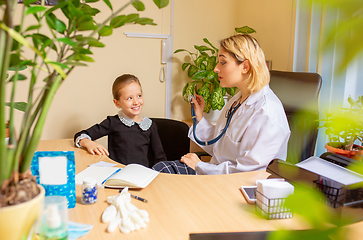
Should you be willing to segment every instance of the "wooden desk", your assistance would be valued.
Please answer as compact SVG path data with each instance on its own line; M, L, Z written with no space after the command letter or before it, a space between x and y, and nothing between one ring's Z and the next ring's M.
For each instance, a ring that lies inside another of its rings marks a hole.
M101 215L108 206L107 197L118 194L118 190L106 189L99 189L98 202L93 205L82 205L80 201L80 187L76 188L77 201L75 209L69 209L69 220L94 225L93 229L81 239L156 239L161 240L165 239L182 240L189 240L189 233L219 232L263 231L276 230L281 228L294 229L302 229L307 227L296 217L283 220L267 220L258 218L254 213L254 205L247 204L238 188L242 185L254 185L256 179L265 179L269 174L264 171L239 173L226 175L200 176L173 175L160 173L152 183L144 189L138 190L128 190L132 193L148 200L147 204L132 198L132 203L140 209L146 209L150 216L150 221L145 229L124 234L117 229L112 233L105 232L108 224L101 222ZM92 156L82 149L75 148L71 139L65 140L52 140L40 141L38 150L66 150L75 152L76 168L77 173L84 169L90 164L102 161L113 162L107 156ZM361 239L357 236L363 236L362 223L353 224L351 233L355 235L346 239Z

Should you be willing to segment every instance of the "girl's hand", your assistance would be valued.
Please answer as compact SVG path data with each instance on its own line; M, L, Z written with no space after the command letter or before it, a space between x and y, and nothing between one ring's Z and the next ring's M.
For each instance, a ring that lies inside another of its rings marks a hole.
M86 138L79 141L80 146L82 146L86 148L88 152L92 154L93 155L105 155L109 156L109 153L105 147L104 147L100 144L89 139Z
M187 154L183 156L182 156L180 161L184 163L190 167L194 170L196 169L196 167L197 163L201 161L199 157L194 153L189 153Z
M192 100L194 104L194 109L196 116L198 124L203 117L203 112L205 105L205 103L203 97L199 95L195 95L195 99L193 96Z

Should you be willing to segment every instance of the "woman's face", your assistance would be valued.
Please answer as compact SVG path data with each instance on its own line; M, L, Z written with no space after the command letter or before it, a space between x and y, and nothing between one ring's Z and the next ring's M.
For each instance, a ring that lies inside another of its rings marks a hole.
M240 64L238 64L236 60L230 54L227 50L222 47L221 47L219 51L219 53L218 57L219 61L214 70L218 75L221 87L236 87L240 88L243 84L243 82L246 77L244 73L246 73L246 71L244 67L245 66L244 62Z
M143 99L141 87L137 82L131 82L131 83L125 86L119 90L120 92L120 97L118 100L114 99L114 104L115 102L116 107L121 108L124 114L135 121L139 121L142 119L139 115L141 112L143 105Z

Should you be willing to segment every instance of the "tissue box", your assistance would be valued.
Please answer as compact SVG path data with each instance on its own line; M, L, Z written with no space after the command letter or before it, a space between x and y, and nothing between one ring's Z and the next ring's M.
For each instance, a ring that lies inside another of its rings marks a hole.
M292 214L291 210L285 207L285 198L289 195L293 193L294 189L293 185L287 182L279 180L270 179L266 180L257 180L256 201L256 211L261 215L267 219L282 219L291 218Z

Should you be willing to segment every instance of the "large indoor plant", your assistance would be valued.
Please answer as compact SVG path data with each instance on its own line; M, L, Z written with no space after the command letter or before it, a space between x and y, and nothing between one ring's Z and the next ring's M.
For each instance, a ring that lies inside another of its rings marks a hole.
M146 8L140 0L129 0L118 9L113 9L110 0L103 0L110 10L110 15L100 22L95 16L101 11L90 4L100 0L58 0L58 4L51 6L45 6L44 1L32 0L24 0L22 5L15 0L0 0L2 18L0 22L0 118L1 125L0 130L0 160L0 210L5 207L28 201L38 195L39 191L29 169L33 156L38 144L49 107L57 90L76 66L86 66L86 62L92 62L92 48L105 46L100 40L104 37L110 36L114 30L126 24L155 25L152 19L141 17L137 13L122 15L121 12L131 4L138 11L142 11ZM29 85L27 102L17 102L15 97L21 81L27 80ZM14 129L15 109L25 112L20 129ZM160 8L167 6L170 0L152 0ZM9 128L9 140L5 141L7 124ZM40 1L42 4L33 4Z
M223 98L227 92L231 96L235 95L236 88L222 88L219 83L218 74L213 71L218 62L218 49L212 45L208 39L204 37L203 41L209 46L203 45L200 46L194 45L196 52L191 52L185 49L178 49L173 53L177 53L185 51L190 55L190 61L183 63L182 68L183 71L187 70L188 77L192 80L185 84L182 93L183 98L187 103L189 95L194 95L195 93L202 96L206 104L203 112L209 113L210 110L221 110L225 103ZM255 33L255 30L247 26L244 26L239 28L235 28L235 32L245 34Z
M318 128L326 128L325 133L328 137L329 141L326 145L327 150L333 152L349 157L360 158L363 153L363 148L360 146L355 144L357 141L363 143L363 97L360 95L357 101L353 100L349 95L348 101L351 107L347 108L341 108L337 109L333 112L326 111L326 118L318 120L324 123Z

